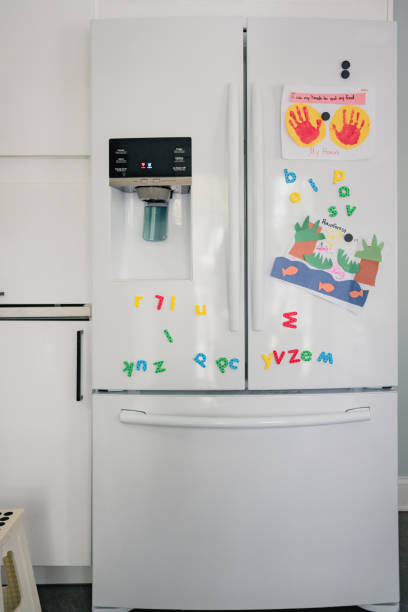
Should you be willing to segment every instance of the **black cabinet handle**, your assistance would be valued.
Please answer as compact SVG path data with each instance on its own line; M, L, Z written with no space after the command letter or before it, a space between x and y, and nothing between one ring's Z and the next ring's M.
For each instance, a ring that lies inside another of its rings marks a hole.
M81 378L82 364L82 340L83 330L78 330L77 333L76 368L76 401L80 401L84 398L81 392L82 384Z

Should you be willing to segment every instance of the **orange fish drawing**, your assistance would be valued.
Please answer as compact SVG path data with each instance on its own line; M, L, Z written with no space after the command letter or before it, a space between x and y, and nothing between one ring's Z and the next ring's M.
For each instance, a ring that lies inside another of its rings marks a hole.
M291 275L289 276L297 274L298 270L298 268L294 266L289 266L288 268L284 269L282 267L282 276Z
M353 291L349 292L349 295L353 298L362 297L364 296L363 289L359 290L361 291Z
M332 292L333 291L335 287L331 284L329 283L325 283L319 282L319 284L318 291L323 290L328 293Z

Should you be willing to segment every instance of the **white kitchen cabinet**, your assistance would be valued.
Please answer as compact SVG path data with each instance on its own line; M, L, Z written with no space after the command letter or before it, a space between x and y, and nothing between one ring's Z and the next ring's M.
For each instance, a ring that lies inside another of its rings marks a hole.
M90 299L88 194L89 188L87 181L88 160L65 159L0 158L0 293L0 305L30 303L57 304L87 303Z
M92 15L92 0L20 0L16 2L0 2L0 81L2 85L2 94L0 100L0 155L88 155L88 38L89 20Z
M89 321L55 321L0 321L0 384L1 392L0 415L0 495L3 507L24 507L26 527L33 565L84 566L90 565L91 434L90 430ZM79 382L77 374L77 337L81 329L81 376ZM81 383L82 400L77 401L78 382Z

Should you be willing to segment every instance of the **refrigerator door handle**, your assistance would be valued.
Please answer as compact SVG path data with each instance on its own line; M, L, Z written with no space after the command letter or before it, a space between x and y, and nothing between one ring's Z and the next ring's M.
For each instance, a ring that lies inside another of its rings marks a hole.
M78 330L76 333L76 394L76 401L80 401L83 399L82 390L82 340L83 330Z
M263 305L263 284L264 266L263 262L264 250L264 188L263 165L263 114L261 92L258 85L252 84L251 107L252 147L252 198L253 224L251 233L252 237L252 331L261 331L263 327L264 308Z
M234 332L239 331L240 293L240 232L239 217L240 209L239 186L240 153L239 138L239 110L237 86L231 82L228 87L228 200L229 222L228 255L228 290L229 312L229 329Z
M187 416L177 415L172 416L160 414L147 414L141 411L129 410L120 410L119 421L124 424L167 427L224 429L285 428L331 425L352 423L372 420L370 407L359 407L337 412L313 414L246 417Z

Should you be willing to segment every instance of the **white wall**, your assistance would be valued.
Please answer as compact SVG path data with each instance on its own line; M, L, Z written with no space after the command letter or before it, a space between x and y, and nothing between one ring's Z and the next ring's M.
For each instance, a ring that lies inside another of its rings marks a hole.
M83 168L89 164L89 65L88 42L89 22L91 18L136 17L142 10L152 15L189 14L255 14L259 15L387 19L392 17L392 0L283 0L205 0L198 2L191 0L139 0L17 0L0 4L0 80L2 87L0 98L0 183L17 183L21 174L33 181L46 180L60 184L62 190L68 179L62 174L68 158L71 176L74 183L87 184L87 171ZM400 140L399 146L400 194L400 435L400 473L408 476L408 412L405 407L408 402L408 325L405 305L408 298L408 272L405 266L408 254L408 245L404 231L408 212L404 200L405 190L408 190L408 150L404 136L408 136L408 84L407 80L408 50L408 1L395 0L395 16L399 24L400 79L399 110ZM80 570L70 576L54 570L53 575L41 568L37 573L41 582L89 580L89 572ZM41 157L42 178L35 172ZM43 178L45 168L48 168L49 178ZM89 202L84 201L83 206L88 208ZM0 265L0 269L8 262L2 261ZM83 262L86 269L90 262ZM20 172L24 162L24 173Z
M408 475L408 315L408 241L405 229L408 225L408 206L406 201L408 192L408 57L408 2L404 0L395 0L394 13L398 26L398 179L399 201L399 302L399 473L404 476Z

